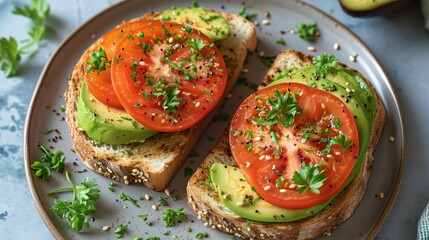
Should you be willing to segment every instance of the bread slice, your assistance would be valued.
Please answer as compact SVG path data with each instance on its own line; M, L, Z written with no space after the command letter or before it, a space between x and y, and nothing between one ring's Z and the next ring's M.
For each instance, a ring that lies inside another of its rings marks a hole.
M80 129L76 120L76 106L82 80L84 79L86 57L89 52L93 51L97 44L93 43L86 51L76 65L69 81L69 88L65 94L67 107L66 117L74 148L81 160L92 170L102 175L127 184L138 183L160 192L165 189L178 169L189 154L203 131L207 126L217 110L211 113L198 124L187 130L175 133L159 133L142 143L115 146L99 144L92 140ZM229 13L221 13L229 23L230 33L227 38L216 43L228 66L228 81L224 97L228 94L240 75L248 51L254 51L256 47L256 33L252 23L239 16ZM160 13L152 13L143 16L139 19L152 19ZM131 155L126 154L127 150L131 150ZM224 99L217 105L219 107Z
M210 173L209 169L215 163L222 163L228 165L236 166L236 163L232 156L228 141L228 131L205 159L188 182L187 189L187 196L190 207L197 213L199 218L218 229L224 232L232 234L245 239L312 239L324 234L328 234L334 228L351 216L354 210L358 205L364 193L370 172L373 159L372 155L380 136L385 119L385 112L384 107L381 102L370 82L366 80L376 97L376 110L374 124L369 144L362 167L355 178L332 202L327 208L314 216L302 220L289 223L275 224L257 222L248 220L240 217L228 210L221 202L216 192L207 188L207 186L200 184L208 178ZM269 70L260 86L262 88L273 81L280 72L288 68L305 66L312 64L312 56L289 50L281 52ZM246 222L250 222L250 229L246 227Z

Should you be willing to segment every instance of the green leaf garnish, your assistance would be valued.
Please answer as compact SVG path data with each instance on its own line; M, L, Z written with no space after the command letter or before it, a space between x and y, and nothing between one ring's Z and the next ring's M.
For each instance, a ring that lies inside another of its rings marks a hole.
M187 217L184 212L184 208L177 209L179 210L168 209L163 212L163 219L165 223L165 226L168 227L174 226L176 224L174 219L177 217L180 219L185 220L187 219Z
M265 67L270 68L273 63L277 57L278 56L259 56L259 58Z
M132 203L134 206L139 207L141 206L136 202L136 200L122 192L120 192L120 199L124 201L128 201Z
M128 225L122 225L121 223L121 225L115 228L114 234L115 234L117 238L122 238L125 232L128 228Z
M307 41L311 41L315 40L317 29L317 24L315 23L305 24L301 23L296 25L297 30L300 37L301 38Z
M323 186L323 182L328 178L323 174L325 170L320 171L321 167L324 165L323 162L318 163L314 165L310 162L309 165L302 161L301 166L301 168L300 172L295 171L292 178L293 182L299 186L297 190L300 194L305 193L308 189L313 192L317 194L319 194L320 193L319 188Z
M90 56L91 60L87 62L87 69L86 73L92 73L90 72L95 71L98 73L105 70L108 66L109 68L111 63L107 56L105 51L101 46L98 51L94 52L91 52L89 56Z
M338 60L335 55L329 55L326 53L322 53L322 54L313 58L313 63L315 67L316 71L316 73L320 75L324 75L326 73L331 69L335 68L336 64L337 64Z
M249 13L245 7L243 3L240 7L239 12L238 10L238 15L248 20L253 20L251 19L257 17L257 13Z

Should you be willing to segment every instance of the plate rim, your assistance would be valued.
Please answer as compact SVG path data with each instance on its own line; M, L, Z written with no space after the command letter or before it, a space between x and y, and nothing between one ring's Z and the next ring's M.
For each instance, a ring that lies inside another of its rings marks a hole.
M36 188L36 184L34 180L34 175L30 166L29 133L32 124L30 124L36 99L39 94L39 91L44 81L46 74L50 68L51 64L66 44L77 34L85 28L93 21L110 11L124 4L128 4L133 1L120 1L106 8L87 20L70 33L58 46L45 65L39 77L30 102L25 121L23 141L23 154L24 170L32 199L35 206L44 223L55 239L66 239L59 226L55 222L44 206L39 193ZM366 239L374 239L383 225L392 209L400 189L406 162L406 132L402 108L395 88L389 76L376 56L370 48L353 32L339 21L325 12L309 3L298 0L294 0L295 4L300 4L306 8L316 12L331 22L336 24L340 30L347 32L368 54L376 64L379 73L386 82L394 100L395 106L398 110L402 145L401 148L401 154L398 172L391 196L389 198L381 214L380 218L376 221L366 237Z

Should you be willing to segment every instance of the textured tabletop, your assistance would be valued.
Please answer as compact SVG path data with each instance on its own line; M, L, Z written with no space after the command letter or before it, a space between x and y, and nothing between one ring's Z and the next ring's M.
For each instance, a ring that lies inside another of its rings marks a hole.
M326 1L307 0L312 4L326 12L351 29L366 43L383 65L397 91L404 115L407 131L407 160L401 188L396 202L377 238L382 239L415 239L416 235L418 218L429 200L429 150L426 139L429 134L427 123L429 116L428 100L429 86L429 31L424 30L423 18L417 3L399 13L386 17L363 19L352 18L344 13L336 1ZM53 239L37 212L30 195L24 173L22 144L25 118L29 103L39 76L46 62L62 41L76 28L85 21L115 2L114 0L96 0L88 1L80 0L58 1L50 0L51 16L48 24L56 29L56 34L41 44L40 51L29 59L26 55L22 60L22 69L17 77L7 78L0 72L0 239ZM29 24L26 19L10 14L13 7L29 1L23 0L0 0L0 37L13 36L18 39L25 39Z

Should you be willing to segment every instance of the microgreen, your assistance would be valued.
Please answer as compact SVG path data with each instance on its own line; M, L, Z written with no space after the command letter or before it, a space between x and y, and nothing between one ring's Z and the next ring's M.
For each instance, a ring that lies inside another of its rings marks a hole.
M184 212L184 208L177 209L179 210L168 209L163 212L163 219L165 223L165 226L168 227L174 226L176 224L174 219L176 217L180 219L185 220L187 219L187 217Z
M335 55L329 55L326 53L322 53L322 54L313 58L313 63L315 67L316 71L317 74L322 75L326 73L331 69L333 69L336 65L338 61L338 60Z
M66 178L71 186L69 187L64 187L56 189L47 193L47 195L50 195L63 192L73 192L73 196L71 201L55 200L54 204L51 208L52 211L61 218L66 219L73 231L79 232L83 227L88 228L89 226L88 215L95 213L95 202L99 199L100 195L100 191L95 183L86 179L78 185L75 185L71 180L68 171L66 171Z
M128 225L121 225L123 224L119 225L120 226L116 227L114 233L117 238L122 238L125 232L128 228Z
M45 154L39 159L41 161L35 161L31 166L31 167L35 173L35 175L45 181L48 180L51 174L51 170L58 171L56 172L63 173L64 169L64 166L66 158L63 154L65 154L61 151L57 150L51 151L47 148L43 146L39 146L40 150ZM49 167L45 166L42 162L49 163Z
M317 24L315 23L306 24L300 23L301 24L297 24L296 26L299 36L303 39L307 41L311 41L315 40L317 29Z
M320 194L319 188L322 187L324 182L328 178L323 174L326 170L320 170L324 164L321 162L314 165L310 162L309 165L302 161L301 165L301 169L299 172L295 171L292 178L293 182L299 186L297 190L300 194L305 193L308 189L316 194Z

